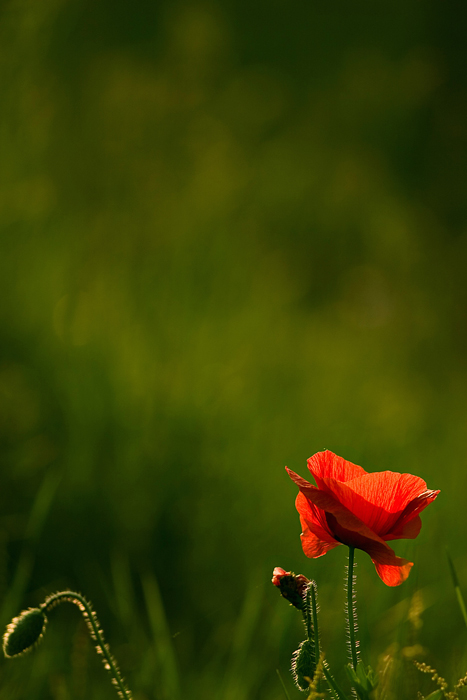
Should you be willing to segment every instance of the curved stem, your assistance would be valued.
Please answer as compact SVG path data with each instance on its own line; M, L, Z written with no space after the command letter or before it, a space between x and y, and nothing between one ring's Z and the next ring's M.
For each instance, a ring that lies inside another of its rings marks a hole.
M354 576L353 572L354 566L354 556L355 548L350 546L349 547L349 561L348 568L347 591L347 608L349 631L350 648L352 665L354 669L356 669L358 662L356 635L356 612L354 604L353 590Z
M115 660L112 656L106 643L96 615L88 601L81 595L73 591L62 591L48 597L40 607L44 614L61 602L70 602L76 605L80 610L87 625L92 638L94 640L97 650L103 657L104 666L109 672L111 676L118 693L123 700L132 700L131 693L126 687L121 673Z

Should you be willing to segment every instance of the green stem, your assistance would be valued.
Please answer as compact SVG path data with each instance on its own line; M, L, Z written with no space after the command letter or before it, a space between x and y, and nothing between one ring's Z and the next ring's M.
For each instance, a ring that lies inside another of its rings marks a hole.
M310 600L311 596L311 590L313 590L313 583L310 583L307 591L306 592L305 603L302 612L307 638L308 641L313 641L314 637L313 622L313 618L311 612Z
M357 668L358 660L356 636L356 612L354 604L353 591L353 587L354 577L353 573L354 565L354 556L355 548L350 546L349 547L349 561L348 568L347 591L347 609L349 632L350 648L352 665L355 670Z
M319 631L318 629L318 616L316 594L316 585L313 580L311 587L311 602L312 610L313 626L314 636L315 656L315 660L318 664L320 657Z
M307 593L307 606L310 616L310 609L311 607L311 612L313 636L315 661L316 667L318 667L320 659L320 651L319 638L318 621L317 598L317 585L315 581L312 581L309 585ZM316 684L316 691L319 692L320 688L320 681L318 677Z
M76 605L82 613L91 635L95 643L98 652L102 655L105 668L109 671L110 675L120 697L124 700L132 700L131 692L126 688L123 678L116 662L112 656L106 643L96 615L89 603L82 595L73 591L62 591L48 597L40 607L44 614L45 614L56 605L62 602L70 602Z
M308 597L311 597L312 627L316 664L318 664L320 660L320 647L319 640L318 617L317 594L317 587L314 581L311 584L307 593L307 603L306 608L310 608ZM331 673L324 658L322 660L322 668L323 674L327 682L333 696L337 700L347 700L346 696L337 683ZM308 619L310 624L311 622L310 617L308 611ZM308 638L311 639L310 635Z

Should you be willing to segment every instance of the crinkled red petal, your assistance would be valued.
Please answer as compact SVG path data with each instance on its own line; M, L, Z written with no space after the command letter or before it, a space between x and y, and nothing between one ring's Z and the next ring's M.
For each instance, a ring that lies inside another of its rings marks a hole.
M304 554L308 557L313 558L317 558L322 556L332 549L340 545L340 543L334 540L332 541L325 541L316 536L309 527L307 522L300 518L302 528L301 541Z
M296 507L300 515L300 520L302 528L301 538L303 550L306 556L313 558L322 556L331 549L337 547L340 543L332 535L326 521L325 513L319 509L312 503L299 491L296 501Z
M348 461L328 450L316 453L308 459L307 463L309 469L316 481L319 488L320 486L319 480L323 478L331 478L341 482L346 482L367 473L363 468Z
M388 547L383 540L362 521L347 508L331 493L319 490L304 479L287 468L288 474L297 485L304 496L319 509L323 510L327 514L331 514L339 525L345 532L348 539L343 539L342 535L337 535L333 525L330 524L329 516L325 516L328 526L328 531L341 542L348 545L361 547L353 542L358 534L366 541L371 540L378 542L384 546Z
M403 582L409 574L412 563L403 558L397 557L391 547L384 542L379 542L365 537L359 533L344 530L335 519L333 515L328 515L327 518L330 523L331 529L335 531L336 535L340 540L349 545L365 551L371 558L381 579L389 586L396 586Z
M404 582L407 578L413 565L413 563L401 557L397 557L392 549L385 549L378 547L370 547L367 551L371 558L375 566L377 572L382 581L389 586L397 586Z
M426 483L418 477L408 474L402 474L391 472L379 472L371 474L367 474L344 483L328 478L322 479L322 488L333 495L350 511L355 514L373 531L383 538L391 532L405 510L410 504L426 491ZM419 512L415 509L412 517ZM405 522L412 518L407 517Z
M404 564L390 565L380 564L376 561L373 560L377 572L382 581L387 585L392 587L397 586L404 582L408 577L413 564L413 563L403 559Z
M383 539L387 540L402 539L408 539L417 537L421 528L421 520L419 515L429 504L435 500L440 491L426 490L410 502L405 508L397 520L386 535L383 535Z
M422 523L420 516L416 515L415 517L397 527L397 529L393 529L390 533L381 538L387 541L398 539L415 539L419 534L421 529Z

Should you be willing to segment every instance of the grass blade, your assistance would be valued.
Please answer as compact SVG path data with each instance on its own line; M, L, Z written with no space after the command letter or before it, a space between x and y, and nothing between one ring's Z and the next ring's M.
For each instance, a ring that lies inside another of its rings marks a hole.
M448 551L446 551L447 556L452 578L459 606L465 623L467 628L467 612L465 604L460 587L456 571L451 557Z
M142 585L147 609L154 639L155 655L159 665L162 694L166 700L180 700L181 694L177 662L172 640L163 605L157 580L153 574L146 574L142 579Z
M282 686L284 693L287 699L288 700L290 700L290 696L289 696L288 692L281 675L279 669L276 669L276 673Z

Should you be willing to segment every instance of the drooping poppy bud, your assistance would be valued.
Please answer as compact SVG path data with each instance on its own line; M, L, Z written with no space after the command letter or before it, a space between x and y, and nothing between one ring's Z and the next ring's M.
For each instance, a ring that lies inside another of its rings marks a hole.
M29 650L42 638L47 622L47 618L43 611L39 608L31 608L24 611L18 616L13 619L7 627L6 631L3 638L3 650L6 657L13 657L21 654Z
M308 585L310 582L308 578L303 575L296 575L292 572L286 572L282 567L275 567L273 574L272 583L279 588L281 595L288 600L290 604L300 610L304 610L306 592Z

